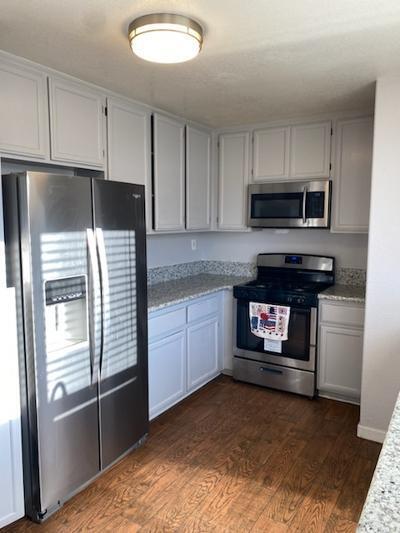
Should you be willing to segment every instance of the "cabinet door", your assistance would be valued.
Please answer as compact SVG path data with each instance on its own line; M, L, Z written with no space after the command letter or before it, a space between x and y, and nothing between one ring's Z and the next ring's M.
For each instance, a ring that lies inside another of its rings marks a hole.
M158 114L154 114L153 123L154 174L154 229L160 231L181 231L185 229L185 168L184 134L185 128L183 123Z
M373 117L360 118L338 121L337 128L333 190L333 217L332 230L335 232L368 233L370 198L372 155L373 135Z
M290 168L290 177L295 178L305 178L320 177L325 178L329 177L330 171L331 124L331 121L327 122L292 126L291 131Z
M247 230L246 222L247 204L247 187L249 179L249 142L250 136L248 132L222 134L219 138L219 204L218 223L219 229L226 230Z
M74 163L97 167L103 167L105 158L104 143L105 98L99 93L82 84L55 78L49 78L50 105L51 158L55 161Z
M363 335L363 331L359 329L355 329L336 326L330 326L320 325L320 338L318 382L320 391L338 395L341 397L359 401L361 388L362 355Z
M289 174L289 147L290 127L275 127L263 130L255 131L253 141L253 182L264 181L270 179L288 178Z
M187 332L188 375L188 391L192 390L204 384L218 374L218 317L214 317L198 324L188 327Z
M210 197L210 133L187 126L186 129L186 229L191 230L200 230L209 229L211 224Z
M47 97L46 77L43 73L27 67L21 67L2 59L0 65L0 150L6 153L45 158L48 152L48 130Z
M183 397L186 391L185 381L186 371L185 331L180 331L172 335L162 339L149 345L149 402L150 418L153 418L173 405Z
M111 180L146 185L146 207L147 229L151 230L151 159L150 114L147 110L120 99L108 98L107 103L108 174L108 178Z
M23 484L21 438L20 415L20 392L19 385L17 339L14 289L0 289L0 336L2 340L2 347L0 353L0 470L0 528L24 516L24 491Z

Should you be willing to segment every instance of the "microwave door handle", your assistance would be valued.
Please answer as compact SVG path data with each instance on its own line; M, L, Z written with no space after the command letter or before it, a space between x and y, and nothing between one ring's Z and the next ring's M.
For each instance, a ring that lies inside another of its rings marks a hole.
M307 189L306 185L303 189L302 206L303 224L306 224L307 219L306 218L306 207L307 193Z

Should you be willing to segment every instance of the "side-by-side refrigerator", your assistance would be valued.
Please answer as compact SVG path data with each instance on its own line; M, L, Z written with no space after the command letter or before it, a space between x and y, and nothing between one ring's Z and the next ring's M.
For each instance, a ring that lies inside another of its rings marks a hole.
M18 303L19 348L20 358L25 495L27 515L35 521L43 521L70 497L143 440L148 431L147 324L146 240L143 186L82 177L27 172L3 176L3 193L8 284L16 287Z

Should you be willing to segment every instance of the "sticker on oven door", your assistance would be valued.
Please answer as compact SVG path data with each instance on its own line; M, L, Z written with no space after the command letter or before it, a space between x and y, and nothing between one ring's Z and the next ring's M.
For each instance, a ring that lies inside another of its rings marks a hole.
M277 353L282 353L282 341L277 340L273 340L266 338L264 340L264 351L267 351Z

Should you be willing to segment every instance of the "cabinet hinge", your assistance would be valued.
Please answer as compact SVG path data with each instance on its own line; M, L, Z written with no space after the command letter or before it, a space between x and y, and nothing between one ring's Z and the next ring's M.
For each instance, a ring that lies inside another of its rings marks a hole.
M330 133L332 137L333 135L333 129L331 126L331 130Z
M104 106L103 109L104 114L107 118L108 114L108 110L107 106Z
M329 170L333 169L332 168L332 163L330 163L329 166Z

